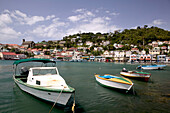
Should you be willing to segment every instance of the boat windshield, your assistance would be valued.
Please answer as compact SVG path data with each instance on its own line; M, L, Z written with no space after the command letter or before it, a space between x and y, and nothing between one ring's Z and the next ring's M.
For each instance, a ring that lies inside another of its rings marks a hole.
M33 69L33 76L35 76L42 75L40 76L45 75L56 75L57 73L56 69Z

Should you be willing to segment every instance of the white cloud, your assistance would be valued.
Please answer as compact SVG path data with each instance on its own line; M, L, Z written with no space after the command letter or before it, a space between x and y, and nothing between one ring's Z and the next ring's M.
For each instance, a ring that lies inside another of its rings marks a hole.
M98 11L100 10L95 10L91 11L81 8L83 9L78 9L74 11L74 14L70 16L65 19L59 19L61 18L54 16L56 15L47 15L46 17L34 15L34 16L21 12L23 11L15 10L14 11L4 10L0 16L0 37L3 37L3 39L0 39L0 41L4 42L3 41L18 40L19 43L20 37L25 38L29 40L39 41L46 40L50 40L54 39L54 40L58 39L62 39L65 35L78 33L79 31L84 32L92 32L96 33L99 32L104 33L109 32L113 32L116 30L121 29L116 26L112 25L111 16L111 12L106 10L105 15L107 12L107 15L98 16L102 13Z
M49 19L55 18L55 15L49 15L51 16L47 16L46 19L47 20L51 20Z
M72 16L68 17L69 20L73 22L79 21L82 17L81 15L76 15L78 16Z
M16 20L20 22L20 24L24 25L24 24L28 25L32 25L38 22L43 21L45 20L43 16L26 16L28 15L18 10L15 10L15 12L11 12L11 17L15 18ZM48 19L53 17L54 16L51 17L51 16L46 19Z
M7 24L12 23L12 20L9 14L1 14L0 17L0 26L5 26Z
M99 10L97 9L94 11L97 13L99 13Z
M80 13L80 14L72 16L69 16L68 19L72 22L76 22L80 20L84 20L82 19L87 20L87 18L94 17L95 15L91 12L85 9L78 9L75 11L73 12L79 13Z
M112 12L114 13L110 13L110 15L115 16L119 15L121 13Z
M39 16L32 16L34 17L26 18L24 19L26 24L31 25L32 25L38 22L46 20L43 18L45 17Z
M16 39L20 36L21 36L21 32L19 32L15 31L12 27L8 27L12 24L13 24L13 21L10 14L8 13L11 13L7 10L3 10L5 11L1 14L0 15L0 42L4 42L9 43L7 42L12 42L16 43Z
M15 14L21 17L26 18L27 18L27 15L23 13L18 10L15 10Z
M111 20L111 18L107 17L104 18L107 20Z
M89 16L94 16L94 14L92 12L88 11L85 13Z
M2 42L6 41L6 44L9 40L9 42L13 42L16 43L17 42L16 39L19 39L17 38L21 36L21 33L20 32L16 32L15 30L11 28L6 26L7 27L0 28L0 35L1 39L0 37L0 42Z
M78 9L73 12L77 13L81 13L85 11L85 9L81 8L83 9Z
M106 13L110 13L110 11L105 11Z
M161 25L165 23L163 20L159 19L155 20L151 23L154 25Z
M91 23L104 23L105 22L103 18L99 17L95 18L94 18Z
M81 24L77 26L74 28L69 29L67 30L67 34L74 34L80 32L78 31L85 32L91 32L95 33L99 32L103 33L110 32L115 32L113 31L121 29L114 25L109 25L109 24L105 19L105 18L98 17L96 18L95 18L88 23L84 24Z
M48 38L53 39L58 39L62 34L62 38L64 35L63 30L59 29L62 27L66 27L68 25L66 23L62 22L59 21L59 18L54 18L56 19L53 19L51 24L47 26L45 25L41 25L37 27L33 30L30 32L32 34L37 36L38 37Z
M9 10L6 9L2 12L6 13L10 13Z

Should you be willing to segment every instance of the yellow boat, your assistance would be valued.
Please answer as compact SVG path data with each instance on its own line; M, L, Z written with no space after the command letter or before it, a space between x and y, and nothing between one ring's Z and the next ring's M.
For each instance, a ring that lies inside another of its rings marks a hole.
M103 75L103 76L96 74L95 77L97 82L103 86L113 88L121 89L129 91L133 85L132 81L126 78L122 77L120 77L108 74Z

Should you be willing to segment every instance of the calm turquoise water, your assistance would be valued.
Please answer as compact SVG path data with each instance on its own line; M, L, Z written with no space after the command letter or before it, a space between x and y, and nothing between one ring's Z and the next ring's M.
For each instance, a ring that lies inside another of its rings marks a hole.
M60 73L69 85L76 89L76 93L77 113L81 112L88 113L120 113L124 112L124 113L128 112L135 113L166 113L170 112L170 65L164 70L150 70L145 72L151 72L152 76L149 82L145 82L133 80L135 93L129 92L128 94L111 89L105 88L96 83L94 76L94 73L103 74L113 74L118 75L124 66L129 70L134 70L137 65L125 64L108 63L88 62L56 62ZM4 61L0 60L0 112L19 113L48 113L52 106L52 104L50 104L33 97L22 91L17 87L12 78L12 65L13 61ZM51 113L62 113L67 112L67 110L55 107Z

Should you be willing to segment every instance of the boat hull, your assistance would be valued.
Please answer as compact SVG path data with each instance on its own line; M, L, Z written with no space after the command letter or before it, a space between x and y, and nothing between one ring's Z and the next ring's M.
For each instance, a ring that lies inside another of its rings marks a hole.
M120 72L120 76L121 75L125 77L136 79L146 81L148 81L150 77L150 74L140 74L134 73L124 72Z
M147 70L154 70L163 69L165 67L142 67L142 69Z
M127 84L124 84L116 82L105 80L101 79L96 76L95 77L97 82L106 87L115 88L117 89L130 90L133 85L133 82L131 85Z
M138 66L138 68L140 68L144 70L160 70L165 68L167 66L165 65L148 65L144 66L140 66L142 67Z
M73 93L66 93L62 92L60 96L60 92L48 91L38 89L30 87L26 85L20 83L16 81L15 82L19 87L20 89L34 96L47 101L55 103L53 102L56 102L57 104L66 105L72 94ZM57 98L58 96L59 96L58 101ZM57 100L57 102L55 101Z

